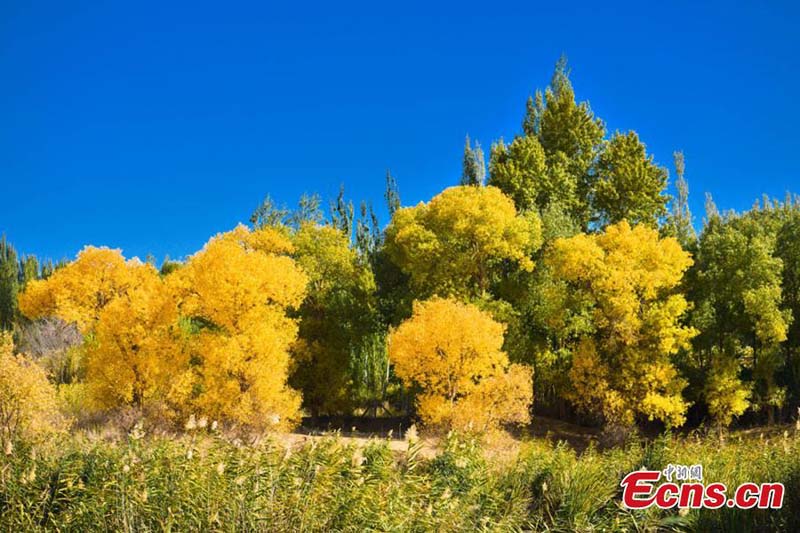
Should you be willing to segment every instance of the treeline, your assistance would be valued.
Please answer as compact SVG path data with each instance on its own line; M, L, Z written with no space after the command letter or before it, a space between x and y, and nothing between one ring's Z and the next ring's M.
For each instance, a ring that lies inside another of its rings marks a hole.
M185 262L166 262L158 272L152 264L125 259L118 251L88 247L71 264L25 276L17 258L3 261L3 327L14 330L17 350L42 363L74 415L134 409L154 419L176 422L192 415L258 429L291 427L301 414L411 414L428 425L485 429L509 422L526 423L531 411L619 427L650 421L677 428L688 421L726 426L744 414L762 422L786 418L800 406L800 297L800 201L764 199L746 213L719 212L709 197L699 236L689 207L683 155L675 153L676 197L667 195L669 170L657 163L634 131L609 133L587 103L576 100L564 60L558 62L549 87L528 100L519 135L492 144L487 168L481 147L467 139L461 181L423 204L402 208L395 178L386 173L386 200L391 221L383 228L370 204L353 205L342 192L326 212L318 195L304 195L295 209L283 209L267 197L250 217L250 225L217 236ZM8 355L6 365L23 359Z
M30 280L46 278L58 267L64 265L60 263L53 263L50 259L40 262L34 255L20 255L14 247L7 240L4 234L0 239L0 329L5 330L13 329L15 322L19 319L17 307L17 295Z

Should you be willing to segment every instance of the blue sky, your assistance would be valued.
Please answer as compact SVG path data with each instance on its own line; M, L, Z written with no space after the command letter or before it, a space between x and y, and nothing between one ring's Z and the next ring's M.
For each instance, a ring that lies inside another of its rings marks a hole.
M587 100L611 130L636 129L658 161L671 167L672 151L685 151L693 211L701 220L704 192L711 192L720 208L747 209L761 193L782 197L787 190L800 191L800 36L800 8L797 2L742 3L650 2L363 3L41 2L4 0L0 14L0 228L21 251L54 258L71 257L86 244L117 246L128 255L184 256L198 250L209 236L243 222L266 193L290 205L306 190L331 199L343 182L350 197L382 203L385 169L390 168L398 180L404 205L426 200L458 179L465 133L487 146L500 137L511 138L520 128L525 99L535 89L546 85L558 55L568 54L578 97Z

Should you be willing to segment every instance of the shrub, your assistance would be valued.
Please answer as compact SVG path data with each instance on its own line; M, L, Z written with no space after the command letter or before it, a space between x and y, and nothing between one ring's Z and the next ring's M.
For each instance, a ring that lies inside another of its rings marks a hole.
M23 356L14 354L11 335L7 333L0 333L0 440L7 455L12 453L14 443L20 440L31 441L38 441L66 428L66 421L59 412L55 387L49 382L43 369Z

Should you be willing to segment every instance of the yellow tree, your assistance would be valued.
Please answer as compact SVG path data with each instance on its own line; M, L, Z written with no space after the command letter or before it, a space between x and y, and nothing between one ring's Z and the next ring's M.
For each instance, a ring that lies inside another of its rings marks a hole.
M480 430L491 429L504 422L525 423L529 421L529 407L532 401L531 370L521 365L510 365L506 354L502 351L504 326L476 307L450 299L436 298L415 304L413 316L391 333L388 342L389 356L397 375L406 385L417 389L417 412L424 424L433 426Z
M155 273L153 266L134 259L126 261L120 250L88 246L80 252L75 260L65 267L56 270L48 279L30 281L25 290L19 297L19 308L24 315L32 319L48 316L56 316L70 323L76 323L83 334L90 332L99 318L103 308L116 298L129 292Z
M86 385L94 407L105 409L130 405L138 408L163 407L174 376L184 370L186 365L177 334L177 306L155 268L136 259L126 261L120 251L104 248L86 247L75 260L46 279L31 282L20 297L20 310L30 318L54 316L77 325L86 338L84 349L85 355Z
M287 386L290 346L297 336L297 324L287 314L287 309L297 307L304 298L307 277L288 254L294 249L288 239L275 229L265 228L252 232L240 225L233 231L216 236L181 269L167 278L179 298L180 313L189 320L192 336L189 343L191 368L179 378L175 396L183 403L211 418L240 423L259 430L290 427L299 417L300 395Z
M55 387L49 382L43 369L23 356L14 354L11 334L0 331L0 439L6 454L12 453L14 442L19 439L35 441L48 437L67 428L67 421L59 412Z
M484 296L492 283L500 276L506 264L513 264L525 270L531 270L533 266L530 256L541 244L541 226L538 216L531 212L522 215L517 212L513 201L495 187L458 186L449 188L432 199L429 203L397 210L386 232L386 249L390 257L410 278L415 293L420 299L434 295L472 298Z
M656 230L640 225L633 228L624 221L608 227L602 234L576 236L555 241L546 259L559 277L567 281L576 296L590 311L594 331L574 340L571 376L572 388L568 396L575 405L612 423L629 424L639 415L677 426L684 422L687 405L681 395L685 382L679 375L670 358L682 348L687 348L696 331L680 324L679 319L687 308L687 301L675 290L686 270L693 261L674 238L660 239Z
M150 414L166 415L167 401L175 376L187 370L188 358L182 345L176 301L153 268L152 275L145 278L139 286L129 291L125 296L116 298L100 311L94 334L86 344L86 381L89 394L96 407L103 409L129 405L145 410Z

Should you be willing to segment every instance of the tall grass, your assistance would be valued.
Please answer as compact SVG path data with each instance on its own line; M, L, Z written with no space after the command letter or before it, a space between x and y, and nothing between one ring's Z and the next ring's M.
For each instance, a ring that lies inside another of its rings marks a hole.
M411 443L405 453L393 452L384 439L357 446L335 436L312 440L292 450L272 440L245 447L212 435L175 439L134 436L120 442L106 442L76 435L47 449L22 447L0 461L0 531L450 531L798 531L800 468L800 442L789 436L723 441L664 437L653 442L602 452L592 448L580 454L564 445L552 445L544 441L527 441L512 458L490 459L476 440L450 436L435 457L422 459L419 444ZM625 473L644 466L661 470L668 463L703 464L706 481L723 481L731 487L745 481L783 481L787 486L785 508L779 511L700 510L683 513L653 509L634 513L620 506L619 481Z

